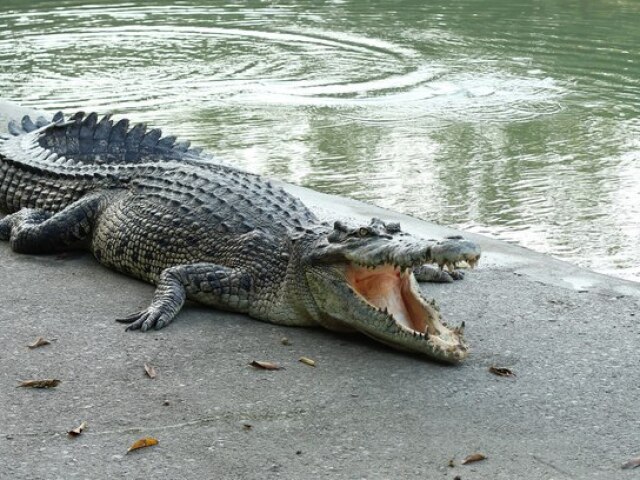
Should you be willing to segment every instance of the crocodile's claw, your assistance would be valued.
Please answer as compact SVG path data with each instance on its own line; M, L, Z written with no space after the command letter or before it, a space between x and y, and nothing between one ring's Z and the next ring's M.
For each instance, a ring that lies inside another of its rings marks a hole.
M141 330L143 333L151 328L158 330L172 322L174 316L169 312L164 312L160 309L149 307L148 309L135 313L123 318L116 319L117 322L130 324L126 327L126 331L133 330Z
M454 270L450 272L448 272L448 273L453 280L460 280L464 279L465 275L465 274L463 271L459 270Z

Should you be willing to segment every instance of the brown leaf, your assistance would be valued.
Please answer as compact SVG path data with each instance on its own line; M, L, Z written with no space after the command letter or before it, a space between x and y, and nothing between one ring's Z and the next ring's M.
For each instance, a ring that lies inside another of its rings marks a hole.
M622 469L633 469L639 466L640 466L640 457L636 457L631 459L622 465Z
M134 443L128 448L127 453L128 453L135 450L152 446L159 444L158 440L152 437L145 437L141 439L140 439Z
M277 364L272 362L264 361L257 361L255 360L250 363L250 365L256 368L267 370L279 370L283 368Z
M83 421L78 427L67 432L69 436L75 437L80 435L87 426L87 422Z
M47 340L42 337L38 337L35 341L35 342L26 346L30 349L34 349L42 346L51 344L52 343L48 340Z
M481 461L486 459L487 458L484 454L480 453L475 453L468 456L463 460L462 460L461 464L466 464Z
M45 379L41 380L27 380L20 383L17 387L34 388L51 388L55 387L59 385L61 381L57 379Z
M153 379L156 378L156 371L154 367L149 365L146 363L145 362L144 367L145 371L149 378Z
M514 372L510 369L505 367L498 367L494 365L493 365L489 367L489 372L495 375L505 377L514 377L516 376Z
M300 362L310 366L315 367L316 363L315 361L307 357L304 357L304 356L299 359Z

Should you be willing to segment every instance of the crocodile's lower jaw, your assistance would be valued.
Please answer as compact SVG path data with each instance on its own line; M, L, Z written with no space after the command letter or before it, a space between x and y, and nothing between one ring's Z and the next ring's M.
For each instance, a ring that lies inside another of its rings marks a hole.
M407 339L423 339L433 345L437 351L444 353L443 359L454 361L460 360L466 356L466 347L462 339L464 325L456 328L450 329L440 320L439 315L435 308L424 300L417 288L417 284L410 268L402 269L389 264L385 264L375 267L364 267L351 264L346 269L345 275L347 281L354 293L362 299L378 314L382 314L395 323L400 337ZM417 350L407 343L406 350ZM392 344L397 348L403 348L402 343ZM376 337L382 341L386 339Z

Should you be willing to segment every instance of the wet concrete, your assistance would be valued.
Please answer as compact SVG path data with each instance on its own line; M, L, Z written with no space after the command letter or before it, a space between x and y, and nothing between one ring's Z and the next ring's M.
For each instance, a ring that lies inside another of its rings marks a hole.
M16 255L2 242L0 248L0 478L125 478L368 479L404 478L451 479L592 479L635 478L637 473L619 468L623 462L640 453L640 376L638 362L640 285L584 270L500 241L464 234L482 244L484 252L480 267L455 284L422 286L426 295L437 299L447 319L455 324L465 320L472 354L460 367L445 366L393 351L359 336L342 336L320 330L279 327L236 315L190 305L170 327L157 332L127 332L112 319L147 306L154 288L104 268L88 255L46 256ZM403 229L430 238L458 232L364 204L287 186L320 213L360 219L374 216L401 221ZM14 388L22 379L59 378L62 384L48 391ZM159 445L126 455L127 447L141 436L156 436ZM268 373L248 366L253 359L280 362L286 369ZM517 375L512 379L489 374L490 365L510 367ZM90 426L80 437L71 440L65 432L86 420ZM489 457L483 462L461 466L461 459L477 451ZM56 340L34 351L25 347L39 336ZM145 362L157 368L157 379L145 377ZM297 361L303 355L317 360L314 368Z

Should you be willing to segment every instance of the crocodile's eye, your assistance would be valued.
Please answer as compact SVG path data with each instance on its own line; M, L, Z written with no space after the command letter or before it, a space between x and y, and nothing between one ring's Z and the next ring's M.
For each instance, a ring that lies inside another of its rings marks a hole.
M361 237L365 237L369 235L370 233L369 229L365 227L361 227L358 231L358 235Z

